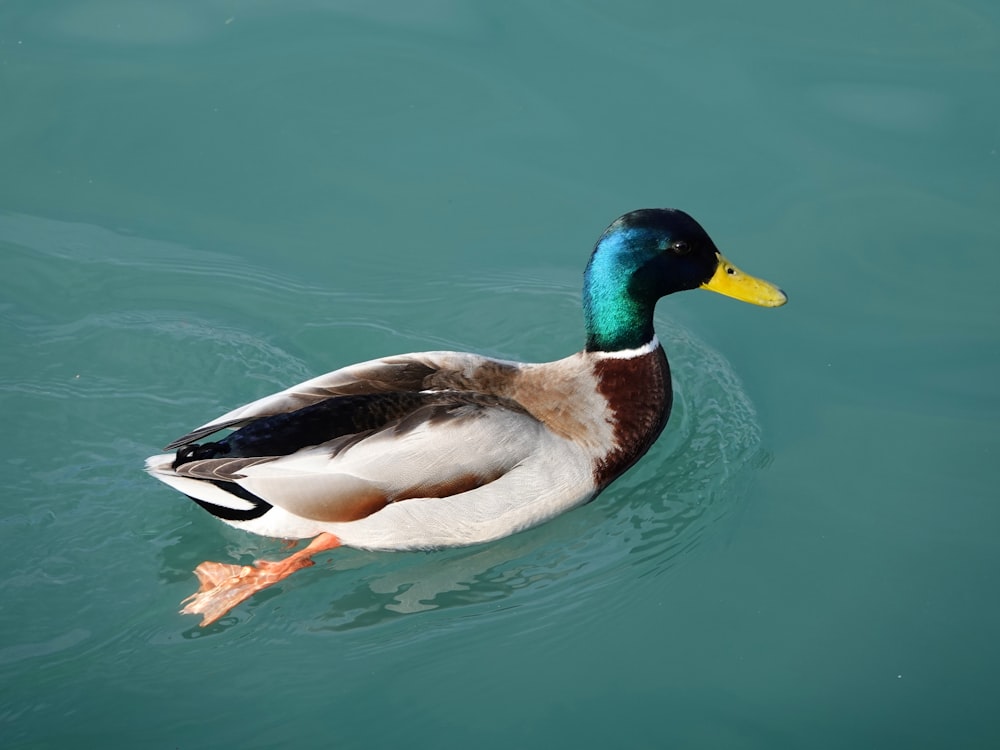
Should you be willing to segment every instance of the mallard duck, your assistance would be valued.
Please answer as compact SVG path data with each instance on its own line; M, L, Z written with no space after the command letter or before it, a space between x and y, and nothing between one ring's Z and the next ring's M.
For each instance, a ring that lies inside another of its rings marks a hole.
M371 550L420 550L486 543L537 525L591 500L642 457L658 437L671 414L672 392L669 364L653 329L653 310L659 297L700 287L768 308L783 305L788 298L777 286L742 273L722 256L704 229L688 214L674 209L641 209L615 219L598 240L584 274L583 301L586 338L584 350L553 362L531 364L447 351L404 354L348 366L245 405L203 425L166 446L168 453L147 459L146 470L229 525L264 536L312 542L283 560L247 566L204 562L195 571L201 584L181 612L203 615L203 626L215 621L252 594L309 565L314 554L343 545ZM203 440L223 430L235 430L211 442Z

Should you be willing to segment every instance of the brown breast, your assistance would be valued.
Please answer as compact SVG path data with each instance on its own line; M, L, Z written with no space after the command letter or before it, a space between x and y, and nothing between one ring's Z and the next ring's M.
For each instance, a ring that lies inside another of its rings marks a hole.
M597 360L594 365L599 391L607 400L610 407L616 447L604 457L595 461L595 484L600 489L604 488L641 458L657 439L668 420L672 403L672 390L669 366L662 346L644 356L627 359L605 358Z

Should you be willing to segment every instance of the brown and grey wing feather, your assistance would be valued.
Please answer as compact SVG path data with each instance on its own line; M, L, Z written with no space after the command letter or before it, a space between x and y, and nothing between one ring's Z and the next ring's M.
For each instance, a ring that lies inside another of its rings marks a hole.
M481 363L494 361L475 355L447 352L428 352L416 354L401 355L366 362L339 369L235 409L199 427L165 446L164 450L172 451L195 442L224 429L241 427L256 419L293 412L337 396L359 395L398 392L417 392L442 389L442 385L460 381L456 374L476 369Z

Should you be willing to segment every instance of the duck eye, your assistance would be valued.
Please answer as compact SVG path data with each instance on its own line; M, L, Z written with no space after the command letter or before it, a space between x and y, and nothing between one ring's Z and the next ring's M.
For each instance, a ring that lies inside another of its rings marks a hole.
M691 248L687 242L682 240L678 240L671 243L670 248L675 255L685 255L689 253Z

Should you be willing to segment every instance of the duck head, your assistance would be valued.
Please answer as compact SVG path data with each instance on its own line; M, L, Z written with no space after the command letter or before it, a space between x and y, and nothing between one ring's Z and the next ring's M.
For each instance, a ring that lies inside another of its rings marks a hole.
M726 259L699 223L683 211L665 208L636 210L621 216L608 227L598 241L586 269L583 296L588 351L617 351L640 347L653 340L653 312L658 299L674 292L702 288L760 306L775 307L785 304L787 296L775 285L744 273Z

